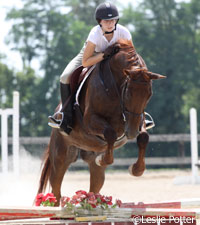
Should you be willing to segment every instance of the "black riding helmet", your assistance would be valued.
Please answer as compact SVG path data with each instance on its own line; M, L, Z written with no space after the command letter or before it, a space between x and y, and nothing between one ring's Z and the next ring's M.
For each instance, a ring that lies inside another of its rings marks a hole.
M100 23L101 20L108 20L117 19L117 21L115 25L115 28L113 31L109 32L104 32L107 34L112 33L116 30L116 26L119 20L119 15L117 7L113 4L109 2L104 2L106 3L101 3L96 9L95 14L95 18L100 26L101 26Z

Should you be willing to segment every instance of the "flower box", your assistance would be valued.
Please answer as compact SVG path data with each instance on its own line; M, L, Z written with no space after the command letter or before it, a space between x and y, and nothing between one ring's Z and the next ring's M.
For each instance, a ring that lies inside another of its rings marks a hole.
M92 192L87 192L80 190L81 191L77 191L75 195L70 198L68 197L63 196L61 199L60 203L61 207L61 217L65 218L84 217L98 217L102 216L102 218L131 218L132 213L132 209L124 208L119 208L122 203L120 200L116 200L114 205L112 201L112 196L105 196L100 194L96 194ZM42 193L36 197L36 205L39 206L54 206L57 201L53 194L49 193L45 195Z

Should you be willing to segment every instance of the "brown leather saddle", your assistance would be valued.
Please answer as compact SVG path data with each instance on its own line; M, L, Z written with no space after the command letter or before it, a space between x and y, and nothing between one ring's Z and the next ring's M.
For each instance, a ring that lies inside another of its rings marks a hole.
M76 68L71 75L70 82L71 95L67 98L65 103L63 107L62 106L62 110L68 106L68 104L74 104L75 100L75 96L79 86L90 68L91 67L85 68L82 66L80 66Z
M82 66L80 66L74 70L71 76L70 81L70 86L72 95L75 94L81 82L84 78L90 68L91 67L85 68Z
M113 79L111 79L112 73L110 69L109 62L108 60L105 60L95 66L99 67L98 68L99 73L100 77L101 80L104 86L107 91L113 88L110 87L113 87ZM78 89L85 76L90 69L92 67L88 67L86 68L82 66L80 66L76 68L71 75L70 82L71 94L74 95ZM109 77L108 75L109 73Z

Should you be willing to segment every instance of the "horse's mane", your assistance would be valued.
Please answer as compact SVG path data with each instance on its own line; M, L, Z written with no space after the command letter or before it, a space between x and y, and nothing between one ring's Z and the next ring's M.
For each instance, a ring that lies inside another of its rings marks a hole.
M128 55L127 62L131 63L131 64L136 61L136 58L135 57L137 54L136 50L131 40L123 39L119 39L114 45L114 47L118 47L117 46L124 52L128 53Z
M111 57L120 51L124 52L126 55L126 62L128 63L127 67L134 66L136 66L136 62L138 67L146 67L145 63L142 58L138 55L134 46L132 42L132 40L123 39L119 39L116 43L108 47L109 50L110 48ZM141 58L139 61L138 58Z
M119 39L116 43L115 47L116 45L120 46L120 50L121 48L122 50L131 54L136 54L136 50L131 40L123 39Z
M120 45L120 48L126 51L129 50L131 50L134 51L132 50L136 51L134 46L131 40L124 39L120 39L115 43L118 45Z
M120 39L117 41L118 45L119 43L121 47L124 48L131 47L129 48L134 48L133 44L131 40L124 39Z
M123 39L119 39L118 41L107 48L108 49L114 49L119 48L126 52L132 51L130 52L136 51L134 46L131 40Z

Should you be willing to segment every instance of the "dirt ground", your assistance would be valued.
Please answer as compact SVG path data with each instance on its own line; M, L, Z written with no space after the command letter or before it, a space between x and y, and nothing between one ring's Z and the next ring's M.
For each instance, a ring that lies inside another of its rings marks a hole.
M106 174L106 178L104 186L100 193L108 196L112 195L114 199L119 199L123 202L156 202L172 200L178 200L192 198L200 198L200 185L178 185L174 184L174 179L178 176L190 176L191 174L190 170L186 171L178 170L147 170L142 177L137 178L129 175L128 171L108 171ZM21 174L18 178L12 175L0 176L0 206L31 206L37 191L39 176L39 172L34 171ZM65 176L62 188L62 195L71 197L76 191L81 189L88 191L89 187L89 173L85 171L80 172L68 172Z
M179 176L189 176L191 171L171 170L150 170L146 171L144 175L140 177L134 177L129 175L128 171L122 171L110 172L106 173L106 178L105 183L101 191L102 194L107 195L112 195L114 199L119 199L125 202L156 202L189 198L200 198L200 185L174 185L175 178ZM65 181L63 187L63 195L68 193L73 194L73 191L80 189L88 190L89 184L89 177L87 173L71 173L66 176Z

